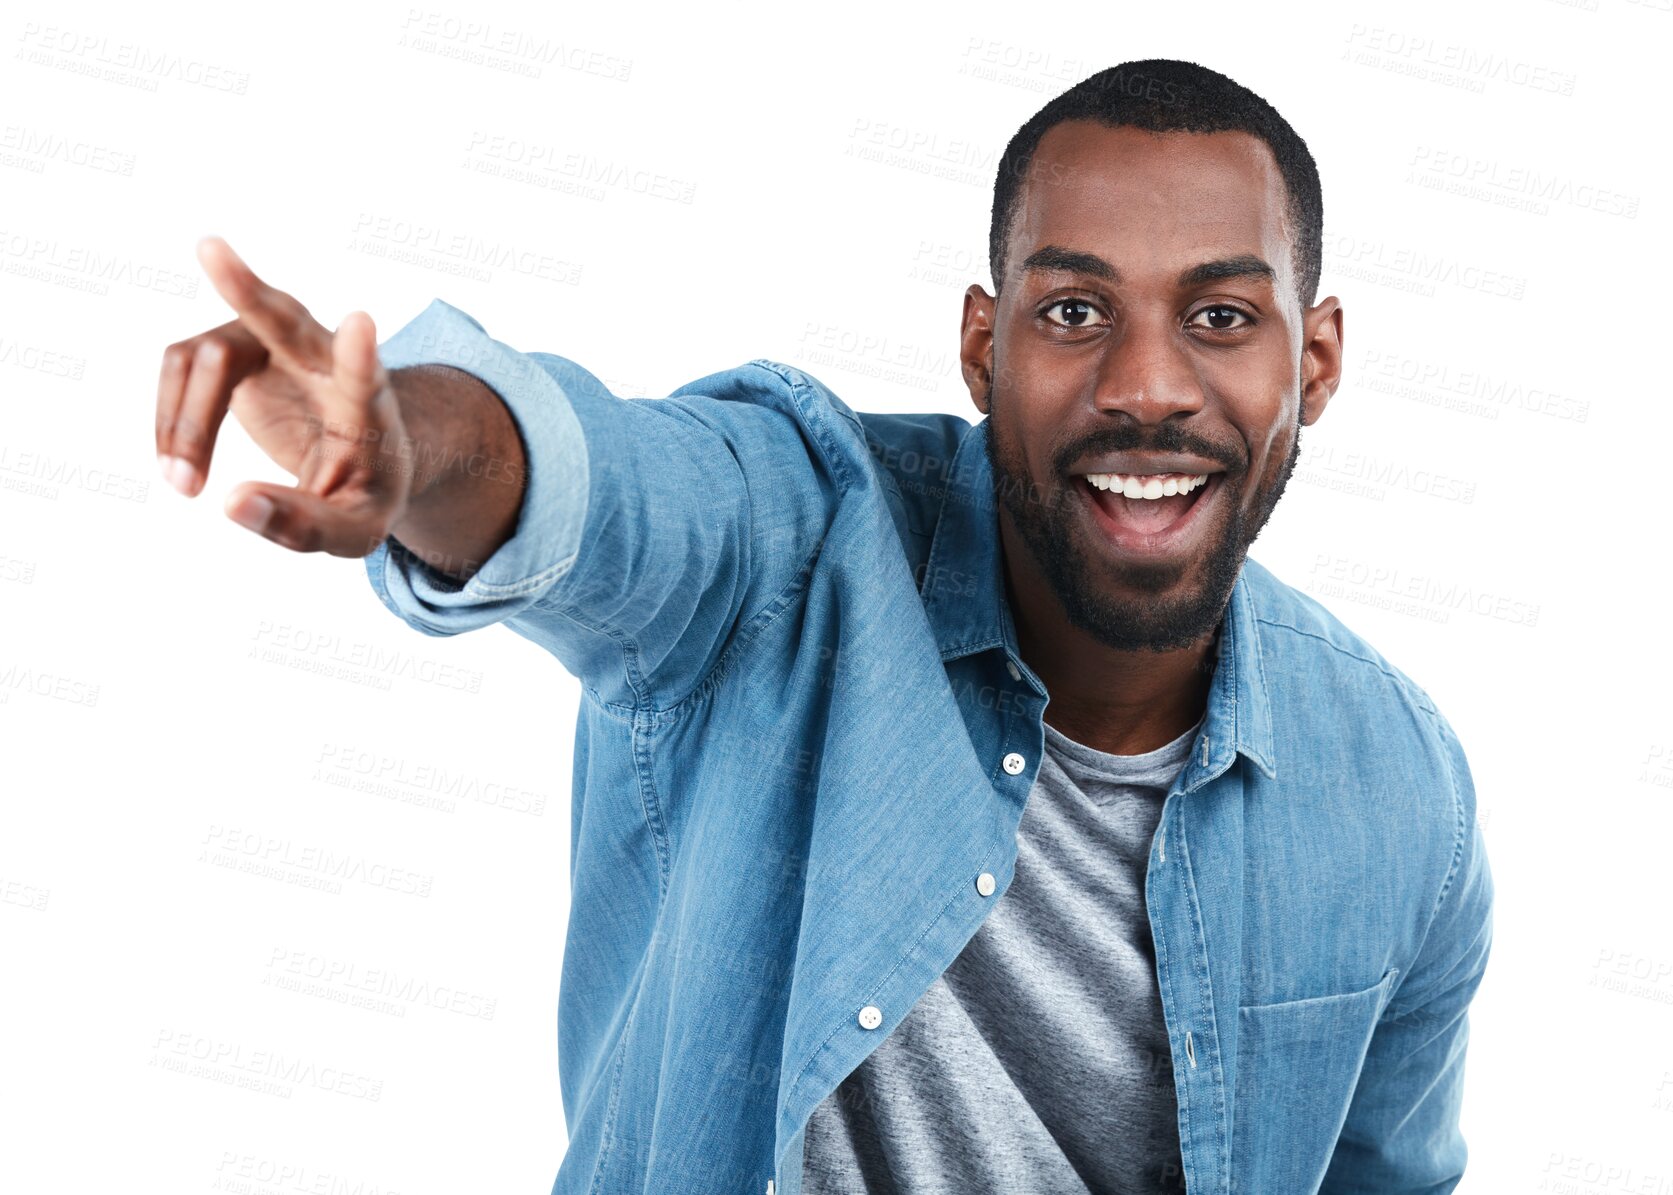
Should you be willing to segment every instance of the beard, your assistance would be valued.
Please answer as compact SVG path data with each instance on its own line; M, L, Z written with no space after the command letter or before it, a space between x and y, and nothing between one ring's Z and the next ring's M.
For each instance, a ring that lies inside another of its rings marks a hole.
M1238 451L1208 442L1166 423L1147 430L1127 421L1055 455L1061 465L1053 479L1033 479L1020 446L999 434L1000 425L993 420L993 388L990 380L987 391L989 422L986 449L994 478L995 492L1073 625L1115 650L1160 652L1188 648L1217 633L1248 549L1269 519L1298 461L1301 431L1299 393L1294 438L1284 466L1247 511L1235 498L1249 466L1237 460ZM1119 568L1110 585L1111 565L1094 557L1074 531L1086 515L1075 507L1084 500L1073 490L1080 482L1059 482L1069 465L1091 453L1129 450L1194 453L1220 462L1227 470L1219 483L1229 514L1221 514L1222 527L1202 556L1179 564L1136 565Z

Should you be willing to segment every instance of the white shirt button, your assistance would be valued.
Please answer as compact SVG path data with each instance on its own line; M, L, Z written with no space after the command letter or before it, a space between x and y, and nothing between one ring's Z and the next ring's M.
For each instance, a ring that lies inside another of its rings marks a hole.
M976 878L976 887L980 895L984 897L991 896L995 890L996 886L995 878L991 873L983 872Z
M1002 767L1006 773L1014 776L1021 773L1026 765L1023 755L1013 752L1006 755L1002 762Z
M1021 680L1021 674L1015 662L1008 660L1007 665L1008 672L1013 680Z
M881 1024L882 1014L877 1007L869 1005L860 1010L858 1016L858 1022L862 1028L869 1030L877 1028Z

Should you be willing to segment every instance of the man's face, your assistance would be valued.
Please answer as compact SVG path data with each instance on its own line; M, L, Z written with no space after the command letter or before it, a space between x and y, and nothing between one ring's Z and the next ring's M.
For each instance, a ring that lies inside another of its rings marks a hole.
M1076 120L1055 126L1040 140L1019 207L997 301L973 286L966 298L963 357L977 407L990 416L989 453L1001 506L1073 624L1117 650L1172 650L1199 643L1216 628L1249 546L1267 522L1297 462L1300 426L1315 421L1339 376L1341 314L1334 298L1302 313L1296 297L1282 178L1266 144L1244 133L1158 134ZM1158 500L1124 493L1187 486L1206 473L1207 482Z

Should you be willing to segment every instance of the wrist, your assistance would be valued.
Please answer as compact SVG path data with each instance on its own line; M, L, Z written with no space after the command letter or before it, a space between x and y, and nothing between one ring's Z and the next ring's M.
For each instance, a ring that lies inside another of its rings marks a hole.
M419 365L390 370L389 383L394 393L403 430L398 443L389 446L389 452L399 458L400 466L410 479L407 508L432 500L446 485L447 479L457 472L460 455L452 446L463 440L465 432L460 403L447 401L444 389L449 366Z

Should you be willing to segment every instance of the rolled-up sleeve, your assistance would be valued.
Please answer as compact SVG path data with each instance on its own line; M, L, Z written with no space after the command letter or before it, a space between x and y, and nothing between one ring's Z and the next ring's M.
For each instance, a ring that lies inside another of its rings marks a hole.
M717 662L746 613L773 605L820 548L840 494L837 477L823 464L801 412L827 417L807 394L801 399L782 368L754 362L700 378L665 398L621 398L577 362L554 353L517 351L495 340L471 317L438 299L378 350L386 368L425 364L451 365L478 378L502 399L523 442L526 465L524 496L513 535L463 584L432 568L392 536L364 560L368 578L383 603L411 627L441 637L498 623L544 647L605 702L666 705L692 690Z
M430 636L451 636L512 618L534 603L573 565L581 542L589 494L587 453L580 424L562 385L534 359L490 337L476 319L438 298L378 348L385 370L428 364L449 365L476 376L500 397L514 422L525 453L524 495L515 531L464 584L431 567L392 536L364 559L369 581L384 604L412 627ZM500 462L482 462L483 469L499 468Z

